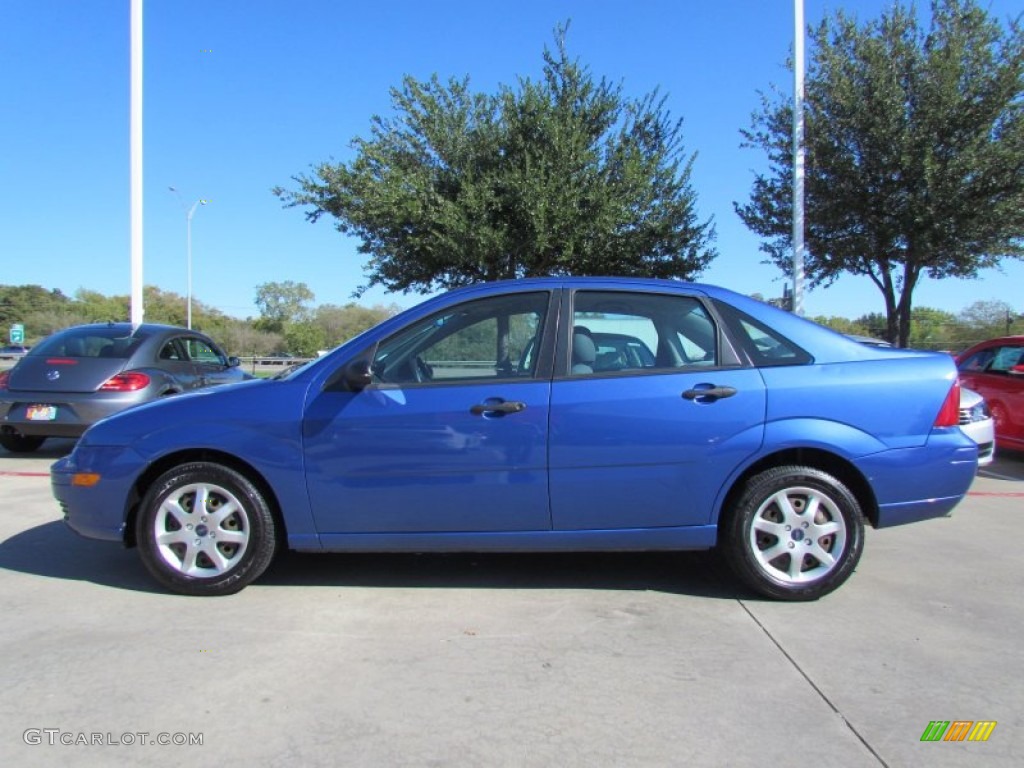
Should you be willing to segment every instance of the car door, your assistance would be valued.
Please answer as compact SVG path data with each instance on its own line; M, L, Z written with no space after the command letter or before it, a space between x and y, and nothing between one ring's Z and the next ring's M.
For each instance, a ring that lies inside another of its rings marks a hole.
M156 366L171 377L174 383L172 391L181 392L192 390L199 386L198 377L194 364L189 358L188 350L184 342L184 338L175 336L168 338L162 343L158 352Z
M182 338L195 373L195 387L204 387L230 383L238 379L229 365L227 356L209 340L193 335Z
M558 339L562 349L551 394L550 475L553 527L557 530L616 529L708 525L714 500L731 471L762 444L766 396L762 378L756 369L742 365L708 308L697 297L668 294L577 290ZM611 369L596 350L612 338L620 346L651 350L651 354L619 359Z
M438 312L387 337L366 354L372 362L373 382L358 394L329 386L311 397L303 426L307 484L319 533L392 533L526 531L550 530L546 457L550 387L550 354L542 351L553 347L553 329L547 329L551 292L533 291L466 302ZM547 346L534 340L548 337Z

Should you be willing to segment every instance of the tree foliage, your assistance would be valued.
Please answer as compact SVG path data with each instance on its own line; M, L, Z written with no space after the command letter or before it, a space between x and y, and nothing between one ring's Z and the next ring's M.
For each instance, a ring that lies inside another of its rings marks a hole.
M308 320L307 320L286 325L283 335L288 348L292 354L302 357L315 357L318 351L326 347L326 335L322 327Z
M328 304L317 306L308 313L308 319L286 324L280 333L261 330L261 319L240 319L228 316L194 299L193 304L194 327L213 337L230 354L259 357L282 352L312 357L321 350L333 348L400 311L396 305L366 307L352 302L342 306ZM0 286L0 332L16 322L25 325L26 341L31 345L57 330L88 322L128 319L128 296L107 296L92 290L78 290L73 298L35 286ZM929 349L961 350L978 341L1006 334L1024 334L1024 316L1004 301L979 299L956 314L926 307L914 307L909 345ZM177 294L145 286L146 321L180 325L184 322L185 298ZM814 321L843 333L883 338L887 319L879 313L871 313L852 320L840 317L815 317ZM514 317L509 329L509 343L521 347L537 330ZM484 339L493 344L493 334L485 334L480 328L480 356L485 357L492 353ZM461 343L473 343L471 328L460 335Z
M886 338L905 346L910 338L913 292L921 278L975 278L979 270L1024 255L1024 39L1018 19L1004 28L972 0L934 0L928 30L920 26L914 11L897 3L877 20L861 25L841 11L812 31L805 105L806 188L806 272L811 286L828 285L845 272L869 278L885 296ZM766 151L771 171L756 177L749 203L735 207L747 226L769 240L762 246L770 261L790 273L793 164L791 150L792 108L787 98L778 93L764 97L751 130L744 131L745 143Z
M273 190L286 205L308 207L307 218L314 222L326 213L336 218L338 230L361 238L360 253L369 256L366 287L378 284L390 290L430 292L480 281L558 274L611 274L693 278L714 258L712 221L698 222L690 176L694 156L684 154L680 121L671 118L657 92L633 100L604 78L597 82L586 68L566 52L563 26L556 30L556 48L543 50L543 73L538 81L520 77L516 87L502 86L495 95L472 92L468 79L418 81L408 76L391 93L394 117L372 117L370 137L353 140L354 159L347 163L320 163L310 176L296 176L297 190Z
M304 322L308 319L310 311L309 306L316 298L313 292L305 283L290 281L262 283L256 287L255 303L261 314L259 324L262 329L273 332L282 332L287 324Z
M323 329L326 347L334 347L398 313L400 309L396 305L365 307L351 302L343 306L327 304L317 307L313 314L313 322Z
M844 334L869 337L874 335L873 329L871 325L860 320L853 320L837 316L818 316L809 318L814 322L825 326Z
M1024 315L1015 312L1013 308L1004 302L983 300L975 302L956 313L929 307L915 307L912 311L912 319L908 345L916 348L953 351L959 351L980 341L1003 335L1024 333ZM887 327L886 317L878 313L870 313L852 321L857 325L866 329L867 335L883 336Z
M49 291L37 285L6 286L0 284L0 330L16 323L24 325L26 341L31 344L61 329L86 323L127 321L130 315L130 298L126 295L109 296L93 290L79 289L71 299L58 290ZM186 299L176 293L163 291L153 286L144 286L145 322L185 325ZM193 323L196 328L215 335L242 321L227 317L220 311L193 300Z

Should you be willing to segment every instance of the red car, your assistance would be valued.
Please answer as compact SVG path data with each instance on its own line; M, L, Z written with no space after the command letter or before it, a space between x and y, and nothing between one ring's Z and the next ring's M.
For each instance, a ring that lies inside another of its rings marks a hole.
M996 442L999 447L1024 452L1024 334L991 339L977 344L960 354L956 359L962 385L980 393L987 402L995 422Z

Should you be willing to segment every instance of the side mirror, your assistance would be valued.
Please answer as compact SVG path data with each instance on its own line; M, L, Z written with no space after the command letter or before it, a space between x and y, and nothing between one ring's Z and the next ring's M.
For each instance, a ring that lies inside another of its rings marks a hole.
M241 364L241 359L235 356L230 356L232 357L228 357L227 364L229 368L239 367Z
M362 357L349 362L342 370L341 380L349 391L360 392L371 384L373 377L370 360Z
M1011 367L1008 371L1009 374L1016 376L1024 376L1024 364L1019 364Z

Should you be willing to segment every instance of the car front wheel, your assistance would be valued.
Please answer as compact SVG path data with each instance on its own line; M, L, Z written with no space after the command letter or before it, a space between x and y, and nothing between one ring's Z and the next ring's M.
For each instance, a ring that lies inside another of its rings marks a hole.
M733 508L726 511L722 536L726 557L734 571L745 584L766 597L794 601L816 599L834 590L847 580L856 567L863 549L864 525L860 504L848 488L832 475L814 468L797 466L772 468L751 478Z
M165 587L178 593L201 596L218 596L238 592L261 575L271 562L276 548L276 530L274 517L266 500L257 487L242 474L220 464L197 462L177 467L163 474L150 488L143 499L137 519L137 541L143 562L152 575Z

